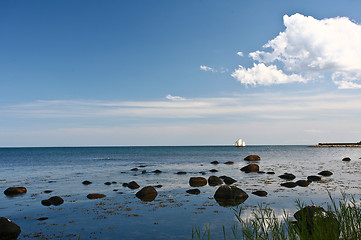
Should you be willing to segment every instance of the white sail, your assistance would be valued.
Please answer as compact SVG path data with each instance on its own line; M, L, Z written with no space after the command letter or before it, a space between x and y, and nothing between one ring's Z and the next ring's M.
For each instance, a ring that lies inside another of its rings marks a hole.
M243 141L242 144L243 147L247 146L246 145L245 141Z
M242 139L238 139L235 143L234 145L237 146L242 146Z

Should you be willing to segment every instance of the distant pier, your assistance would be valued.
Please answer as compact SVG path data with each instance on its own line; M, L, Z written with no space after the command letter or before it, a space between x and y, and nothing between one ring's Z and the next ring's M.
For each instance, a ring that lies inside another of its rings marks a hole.
M360 142L354 143L318 143L318 145L310 146L311 147L361 147L361 140Z

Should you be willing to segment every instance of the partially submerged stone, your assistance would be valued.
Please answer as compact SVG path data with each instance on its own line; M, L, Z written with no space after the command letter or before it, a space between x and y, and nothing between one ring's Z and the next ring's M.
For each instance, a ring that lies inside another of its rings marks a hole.
M221 185L217 190L214 195L214 197L218 204L221 206L227 207L232 206L236 206L242 203L248 198L248 194L235 186Z
M136 189L140 187L135 181L132 181L128 183L127 187L131 189Z
M211 176L208 178L208 182L209 186L215 186L223 184L223 182L219 177L215 176Z
M145 202L149 202L154 200L158 194L158 193L154 187L150 186L145 186L147 187L143 187L141 190L136 193L136 197Z
M348 157L346 157L341 160L343 161L350 161L352 160Z
M88 194L87 197L89 199L98 199L106 197L106 195L97 193L91 193L93 194Z
M198 187L205 186L207 183L207 179L206 179L203 177L191 177L189 180L189 185L192 187Z
M23 194L27 192L27 189L24 187L11 187L7 188L4 192L4 194L7 196L14 196Z
M306 180L300 180L296 181L297 186L303 187L307 187L311 182L310 182Z
M295 175L294 175L290 173L286 173L279 176L279 177L286 180L292 180L296 178Z
M233 165L235 163L232 161L228 161L223 164L229 165Z
M250 155L246 157L245 156L244 160L249 161L258 161L262 159L257 155Z
M240 170L246 172L244 173L257 172L259 171L259 166L256 164L250 164L246 166L240 169Z
M280 185L288 188L293 188L297 186L298 185L294 182L285 182L287 183L283 183Z
M261 197L265 197L269 194L265 191L261 190L258 190L253 192L251 193L253 194Z
M222 179L225 184L230 185L238 181L236 181L236 180L230 177L226 176L221 176L220 178Z
M334 174L330 171L322 171L318 173L318 175L325 176L330 176Z
M87 185L92 184L92 182L90 181L86 180L82 182L82 184Z
M307 181L312 182L316 181L320 181L321 179L321 177L320 176L312 175L307 177Z
M64 200L59 196L53 196L48 199L44 200L41 201L41 204L45 206L52 206L50 205L58 206L64 203Z
M198 189L190 189L186 191L187 193L196 195L200 194L200 190Z
M16 240L20 234L21 232L21 228L16 224L10 220L4 217L0 217L0 240Z

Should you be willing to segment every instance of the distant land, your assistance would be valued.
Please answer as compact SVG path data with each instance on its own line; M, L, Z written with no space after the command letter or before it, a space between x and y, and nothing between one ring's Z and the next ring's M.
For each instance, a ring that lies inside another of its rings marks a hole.
M361 147L361 140L360 142L352 143L318 143L318 145L310 146L311 147Z

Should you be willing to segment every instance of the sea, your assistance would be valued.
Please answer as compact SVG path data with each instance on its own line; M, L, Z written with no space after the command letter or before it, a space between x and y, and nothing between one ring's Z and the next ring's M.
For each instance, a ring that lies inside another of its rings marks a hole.
M21 227L22 231L18 239L191 239L193 233L197 230L203 233L209 231L212 239L223 239L223 227L227 236L231 234L231 229L239 223L234 213L241 210L241 218L246 220L252 218L252 212L261 206L272 208L280 219L286 213L291 217L297 210L297 201L306 205L314 204L326 207L330 202L330 195L335 201L349 195L359 200L361 196L361 148L313 148L306 146L293 146L249 146L242 148L223 146L100 147L55 147L33 148L0 148L0 188L2 192L9 187L18 186L27 188L27 193L17 196L10 197L0 193L0 217L8 218ZM226 175L238 181L234 185L246 192L249 196L245 202L237 206L229 207L220 206L214 198L214 194L219 186L202 186L198 195L187 194L185 190L192 189L189 184L190 177L202 177L207 178L212 175L219 176ZM307 187L285 188L279 184L286 182L277 176L290 172L296 176L296 180L306 180L307 176L315 175L324 170L332 171L333 175L312 183ZM258 155L262 159L256 162L263 172L275 172L275 174L243 172L239 170L249 163L243 159L249 155ZM158 196L151 202L143 202L134 195L144 186L157 186ZM43 206L40 202L53 196L59 196L64 199L64 203L58 206ZM133 190L122 185L135 180L141 188ZM107 196L100 199L87 199L89 193L99 193ZM265 197L260 197L251 193L258 190L263 190L269 194ZM92 181L90 185L81 184L84 180ZM352 158L349 162L341 161L346 157ZM234 161L233 165L223 164L228 161ZM187 173L182 175L176 174L179 170ZM219 161L217 165L211 164L212 161ZM158 169L162 173L154 173ZM106 181L112 184L105 185Z

